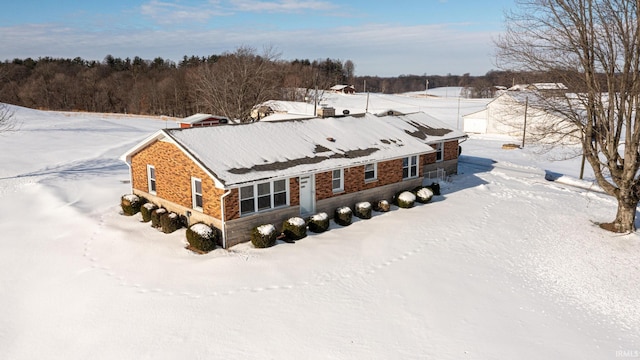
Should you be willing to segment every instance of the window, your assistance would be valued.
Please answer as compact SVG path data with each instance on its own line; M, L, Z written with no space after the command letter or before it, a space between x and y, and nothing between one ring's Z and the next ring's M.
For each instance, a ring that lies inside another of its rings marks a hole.
M436 162L441 162L443 159L443 143L441 142L435 144L436 156Z
M332 189L334 193L343 191L344 189L344 171L343 169L339 169L337 170L333 170L332 173Z
M366 164L365 166L364 173L365 181L371 181L377 179L377 165L378 164L375 163L371 164Z
M156 194L156 176L155 167L151 165L147 165L147 169L148 187L148 192L151 194Z
M283 179L271 182L267 182L246 186L240 188L240 213L243 215L287 205L287 181Z
M203 202L202 187L201 179L191 177L192 195L192 207L195 209L202 210L203 206Z
M411 156L403 159L403 179L413 178L418 176L418 157L417 155L415 156Z

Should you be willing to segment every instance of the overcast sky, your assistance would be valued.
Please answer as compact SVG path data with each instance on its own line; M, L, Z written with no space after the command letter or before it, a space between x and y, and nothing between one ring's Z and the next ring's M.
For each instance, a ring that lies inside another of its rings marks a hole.
M0 15L0 61L31 57L81 57L88 60L103 60L107 54L122 58L139 56L146 60L161 57L178 62L185 55L205 56L234 50L240 46L252 46L260 52L265 46L272 46L280 53L283 60L328 58L354 61L356 75L396 76L404 74L429 75L463 74L482 75L495 68L493 40L504 28L504 11L513 7L515 0L400 0L392 1L358 0L114 0L105 1L47 0L0 0L2 4Z

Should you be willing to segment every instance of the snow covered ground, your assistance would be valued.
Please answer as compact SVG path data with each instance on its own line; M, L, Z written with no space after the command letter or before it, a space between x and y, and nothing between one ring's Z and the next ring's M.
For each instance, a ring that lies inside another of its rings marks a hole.
M185 249L184 229L166 236L134 217L120 216L119 197L129 191L128 168L117 157L155 130L175 123L130 116L49 112L15 108L21 130L0 135L0 337L1 359L195 359L608 359L640 357L640 239L637 234L617 235L602 231L592 223L612 220L616 207L613 199L592 189L576 186L580 159L553 162L530 146L517 150L501 150L501 145L513 139L474 136L463 144L460 174L442 185L442 193L433 202L410 209L397 209L342 227L333 224L330 231L258 251L247 244L198 256ZM458 98L426 99L432 108L429 113L456 127ZM461 99L462 107L473 108L478 105ZM547 182L545 176L566 181Z

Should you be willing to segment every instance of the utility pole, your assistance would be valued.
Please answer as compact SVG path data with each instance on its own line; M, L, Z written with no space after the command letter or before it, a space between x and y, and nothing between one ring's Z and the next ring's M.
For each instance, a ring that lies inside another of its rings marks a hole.
M525 104L524 121L523 128L522 147L523 149L525 145L526 130L527 120L528 101L528 97L526 97Z

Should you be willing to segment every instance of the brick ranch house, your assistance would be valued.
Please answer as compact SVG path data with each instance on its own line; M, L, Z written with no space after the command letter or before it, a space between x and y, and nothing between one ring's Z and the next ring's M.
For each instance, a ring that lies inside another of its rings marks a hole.
M397 191L411 189L422 184L424 174L442 168L448 173L456 173L460 141L468 137L463 132L452 129L424 112L399 116L377 116L372 113L357 117L352 116L192 128L159 130L126 152L121 158L130 166L132 192L156 204L186 217L190 223L203 222L221 229L221 247L227 248L249 240L250 231L255 226L268 223L278 225L290 217L325 212L331 215L338 206L351 206L357 202L390 199Z

